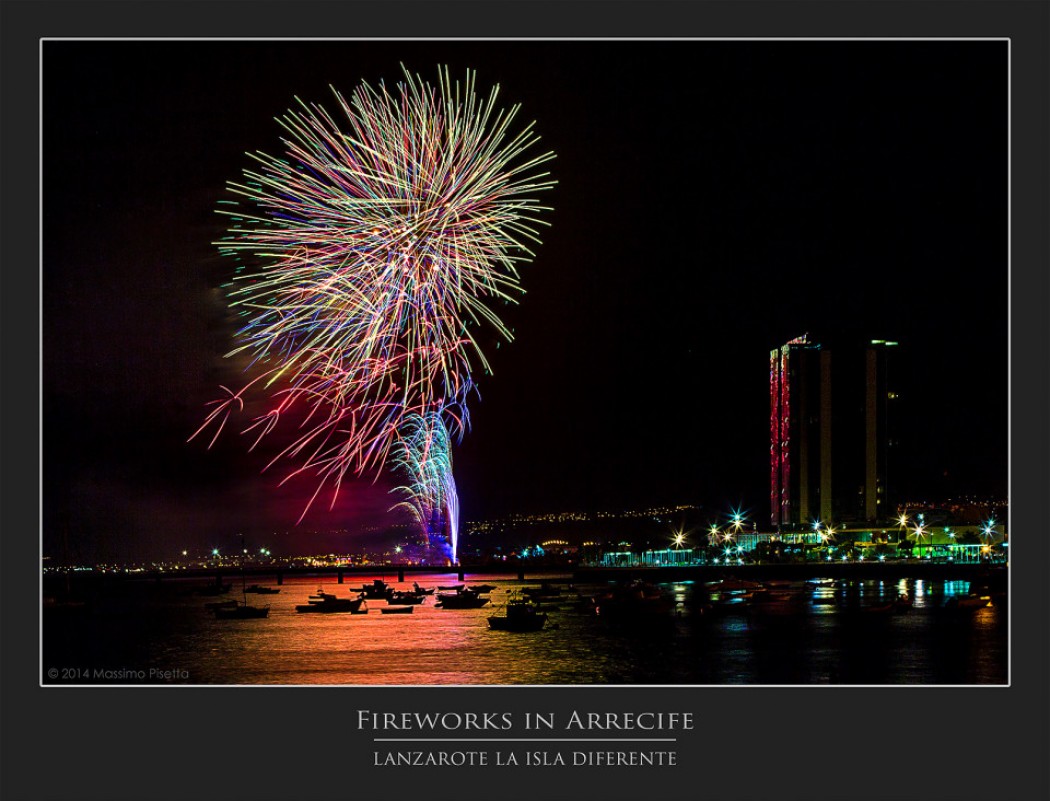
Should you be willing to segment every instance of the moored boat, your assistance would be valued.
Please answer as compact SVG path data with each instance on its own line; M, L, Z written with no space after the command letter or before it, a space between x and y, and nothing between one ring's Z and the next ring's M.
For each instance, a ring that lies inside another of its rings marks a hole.
M415 605L422 604L425 600L425 595L409 592L391 591L385 597L388 604L395 605Z
M991 597L988 595L980 595L972 594L967 596L952 596L945 604L945 608L959 610L974 610L986 607L991 605Z
M559 596L562 592L562 588L551 584L547 582L542 582L540 587L526 587L521 590L522 594L527 598L547 598Z
M806 610L808 599L806 595L797 591L789 591L787 592L770 592L757 594L751 598L748 604L748 611L752 614L756 614L760 616L797 616Z
M360 590L366 599L382 599L390 592L394 589L382 579L374 579L372 585L365 586Z
M280 594L280 588L273 588L256 584L248 586L244 590L245 593L265 594Z
M409 614L413 612L413 606L394 606L392 607L384 607L380 608L381 614Z
M447 609L466 609L479 608L489 603L489 598L475 591L464 589L451 593L439 593L437 596L437 606Z
M594 601L596 614L607 619L645 619L666 616L674 610L674 603L669 599L656 587L646 582L633 581L623 585L619 585L595 596Z
M394 588L382 579L374 579L372 583L357 587L349 587L349 592L362 595L367 599L383 599L389 592L393 592Z
M217 606L212 610L216 619L256 619L268 617L270 609L269 605L258 607L235 602L235 606Z
M539 631L543 629L548 619L547 613L541 612L532 602L521 600L512 600L507 603L504 615L493 615L488 618L490 629L515 632L530 632Z
M340 598L324 592L321 598L311 597L308 604L295 606L297 613L332 613L355 612L359 610L365 602L365 598Z

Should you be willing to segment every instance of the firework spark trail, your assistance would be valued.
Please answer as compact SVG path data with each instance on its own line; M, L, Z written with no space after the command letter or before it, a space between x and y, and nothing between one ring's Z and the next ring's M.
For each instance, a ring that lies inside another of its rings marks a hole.
M393 489L403 500L390 509L406 508L421 526L428 537L428 545L435 528L440 528L446 535L452 563L457 561L459 511L458 496L452 470L451 437L440 411L422 415L412 415L406 419L401 437L392 450L392 464L407 476L408 483Z
M229 186L238 201L224 201L219 211L231 219L227 235L217 246L240 263L228 294L231 308L243 318L236 347L226 356L247 355L257 376L238 392L227 390L193 438L211 426L221 430L231 415L243 409L248 389L271 391L273 407L246 426L256 445L278 428L283 417L305 418L298 435L274 459L297 459L299 466L288 477L311 472L332 489L332 505L348 472L359 475L386 464L397 441L414 436L417 418L464 405L473 386L471 373L490 368L471 329L491 326L502 339L513 339L492 306L520 295L519 266L531 260L545 210L535 195L555 185L542 167L554 154L529 155L539 139L530 123L513 133L519 107L498 108L498 86L486 98L476 94L474 73L452 82L445 68L434 86L407 72L394 90L362 84L347 98L332 89L342 117L338 121L320 105L301 102L277 121L283 129L283 155L249 154L255 165Z

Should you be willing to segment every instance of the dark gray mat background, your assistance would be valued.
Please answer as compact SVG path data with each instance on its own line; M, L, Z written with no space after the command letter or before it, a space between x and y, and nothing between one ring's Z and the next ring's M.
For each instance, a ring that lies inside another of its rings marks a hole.
M604 801L662 797L742 801L746 799L998 799L1016 801L1050 798L1050 705L1046 509L1048 474L1048 244L1048 98L1050 7L1046 2L925 2L549 3L246 3L2 3L3 225L0 306L3 383L0 613L2 617L1 796L12 801L195 799L272 801L378 798L600 799ZM1011 527L1013 531L1012 686L1008 688L534 688L305 689L299 688L40 689L38 659L38 350L38 258L37 254L38 40L42 36L932 36L1011 36L1012 42L1013 114L1012 474ZM677 744L682 766L672 769L372 769L370 734L354 729L355 709L387 711L693 710L700 724ZM302 721L302 735L264 746L261 732L278 721ZM865 742L902 742L898 749L882 753L857 746Z

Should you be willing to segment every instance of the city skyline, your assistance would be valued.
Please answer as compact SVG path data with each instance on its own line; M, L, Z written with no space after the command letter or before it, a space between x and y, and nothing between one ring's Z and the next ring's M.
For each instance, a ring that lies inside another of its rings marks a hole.
M481 87L499 82L558 156L551 230L522 278L528 294L506 314L517 341L487 350L494 367L471 406L472 430L452 454L465 519L578 507L584 510L676 502L746 506L759 518L769 493L767 353L800 333L900 340L906 428L901 493L1006 495L1006 256L1005 47L1000 43L883 43L878 46L841 43L355 43L351 59L341 43L46 43L44 50L44 542L54 550L64 532L98 554L164 548L175 533L291 528L312 486L278 486L281 473L258 473L266 455L249 455L244 438L227 437L211 452L186 441L218 387L242 374L222 359L233 333L218 291L225 268L211 246L222 226L212 211L251 150L275 151L279 133L271 118L289 108L295 96L330 105L329 83L346 92L361 81L397 80L399 62L428 77L443 63L455 74L476 68ZM335 512L306 519L307 528L368 526L390 520L393 480L347 488ZM261 62L294 56L294 65L266 82L253 77ZM628 69L617 57L627 45L645 52L646 69Z

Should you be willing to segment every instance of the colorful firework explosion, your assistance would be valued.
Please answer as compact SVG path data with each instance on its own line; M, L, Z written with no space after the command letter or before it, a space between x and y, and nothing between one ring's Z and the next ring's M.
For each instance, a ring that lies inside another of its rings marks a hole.
M272 407L245 428L255 436L253 448L295 409L302 428L270 464L287 457L299 464L283 481L307 471L321 479L303 515L326 485L332 486L332 505L347 474L382 468L399 438L413 441L418 421L455 406L464 410L474 368L490 369L471 329L486 323L509 342L512 338L491 305L514 301L520 289L518 266L532 259L542 207L534 195L555 185L541 168L554 154L527 155L538 140L531 123L511 133L519 108L498 109L498 86L484 100L475 93L475 76L469 70L463 83L451 81L447 70L440 70L436 88L406 71L395 92L361 83L348 100L332 89L343 116L342 127L321 105L302 103L278 120L285 132L283 157L250 153L258 167L244 170L244 181L228 185L239 200L224 202L231 225L219 251L241 262L229 291L230 307L244 319L233 354L247 354L258 375L237 392L227 388L193 438L214 425L213 443L232 413L244 410L245 393L254 386L272 392Z
M392 454L392 465L408 476L408 483L393 490L404 499L392 508L406 508L423 529L430 545L436 540L446 546L452 562L457 560L459 515L458 498L452 467L450 435L440 412L432 412L424 416L413 414L405 420L402 436L395 445Z

